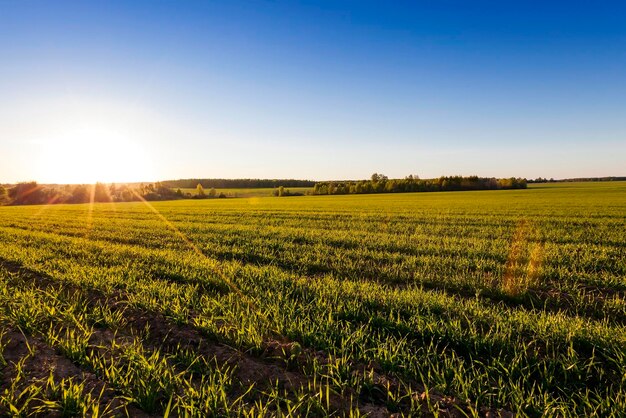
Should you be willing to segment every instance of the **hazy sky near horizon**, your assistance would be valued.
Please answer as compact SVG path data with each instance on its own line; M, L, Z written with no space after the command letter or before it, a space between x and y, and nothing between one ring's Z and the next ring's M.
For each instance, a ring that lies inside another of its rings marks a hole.
M626 4L619 2L551 1L428 1L406 2L330 1L218 1L214 2L170 1L0 1L0 183L33 180L41 182L142 181L195 177L251 178L358 179L379 171L393 178L415 173L423 178L457 174L505 177L576 177L626 175Z

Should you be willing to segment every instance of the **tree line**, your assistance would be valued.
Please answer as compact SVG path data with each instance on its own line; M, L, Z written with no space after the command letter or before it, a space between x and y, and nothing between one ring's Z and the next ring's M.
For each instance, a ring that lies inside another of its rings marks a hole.
M482 190L513 189L527 189L527 181L523 178L505 178L501 179L472 176L467 177L459 176L444 176L434 179L423 180L416 176L411 175L401 179L390 179L382 174L374 173L369 180L351 181L335 181L319 182L315 184L312 194L319 195L354 194L381 193L420 192L445 191Z
M314 187L315 181L308 180L288 179L180 179L178 180L168 180L159 182L167 187L174 188L196 188L198 184L207 189L213 188L217 189L240 188L277 188L281 186L286 187Z
M201 180L192 186L197 190L195 194L183 193L180 188L174 190L168 181L136 185L122 185L97 183L93 185L39 185L36 181L19 183L8 187L0 185L0 204L21 205L102 202L127 202L144 200L153 201L163 200L220 198L227 197L222 193L218 193L215 187L211 186L207 192ZM323 195L379 193L472 190L519 189L528 187L526 179L514 178L503 179L454 176L443 176L436 179L422 180L412 175L402 179L390 179L385 175L374 173L369 180L353 181L333 181L312 183L313 190L306 194ZM259 187L267 187L269 181L274 184L273 196L299 196L303 193L292 193L285 187L302 187L310 182L303 180L292 180L296 183L281 184L282 180L249 180L258 182ZM232 183L223 183L233 187L241 187L248 180L232 180ZM189 187L189 183L180 184Z
M607 177L590 177L572 178L560 179L556 180L553 178L548 179L539 177L535 179L529 179L527 183L544 183L567 182L599 182L622 181L626 181L626 177L612 176Z
M155 183L135 185L122 185L97 183L90 185L39 185L36 181L19 183L11 187L0 186L0 204L25 205L66 203L109 202L124 202L146 200L152 201L161 200L171 200L192 197L184 194L179 190L175 191L159 182Z

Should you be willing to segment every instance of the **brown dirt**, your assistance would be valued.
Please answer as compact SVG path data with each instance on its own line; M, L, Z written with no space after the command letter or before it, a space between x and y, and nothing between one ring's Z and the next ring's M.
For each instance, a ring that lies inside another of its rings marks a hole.
M44 386L51 373L57 383L63 379L72 378L78 383L84 383L86 392L97 398L101 392L102 395L99 400L100 410L109 412L103 416L114 416L121 415L141 417L150 417L136 408L121 403L114 390L92 373L82 369L63 356L57 353L44 342L34 336L26 337L19 331L7 328L2 340L7 342L3 354L7 365L1 370L0 393L10 389L17 376L18 371L16 365L19 361L26 357L22 368L25 378L18 386L17 391L21 390L31 385ZM0 416L8 413L0 407ZM54 416L47 412L46 416Z

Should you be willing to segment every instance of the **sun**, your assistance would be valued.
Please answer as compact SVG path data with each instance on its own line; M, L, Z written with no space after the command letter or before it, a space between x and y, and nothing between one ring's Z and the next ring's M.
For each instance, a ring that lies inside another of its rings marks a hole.
M97 182L110 183L137 182L153 179L153 172L147 150L136 142L113 131L101 129L76 132L60 138L50 139L41 144L39 168L40 172L38 178L45 179L45 183L72 184L92 184Z

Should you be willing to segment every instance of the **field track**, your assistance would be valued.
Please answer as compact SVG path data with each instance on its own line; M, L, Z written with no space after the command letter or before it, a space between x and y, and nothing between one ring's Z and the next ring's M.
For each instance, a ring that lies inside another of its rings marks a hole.
M626 416L626 182L533 184L526 190L195 200L142 203L0 207L0 415L71 416L391 416Z

